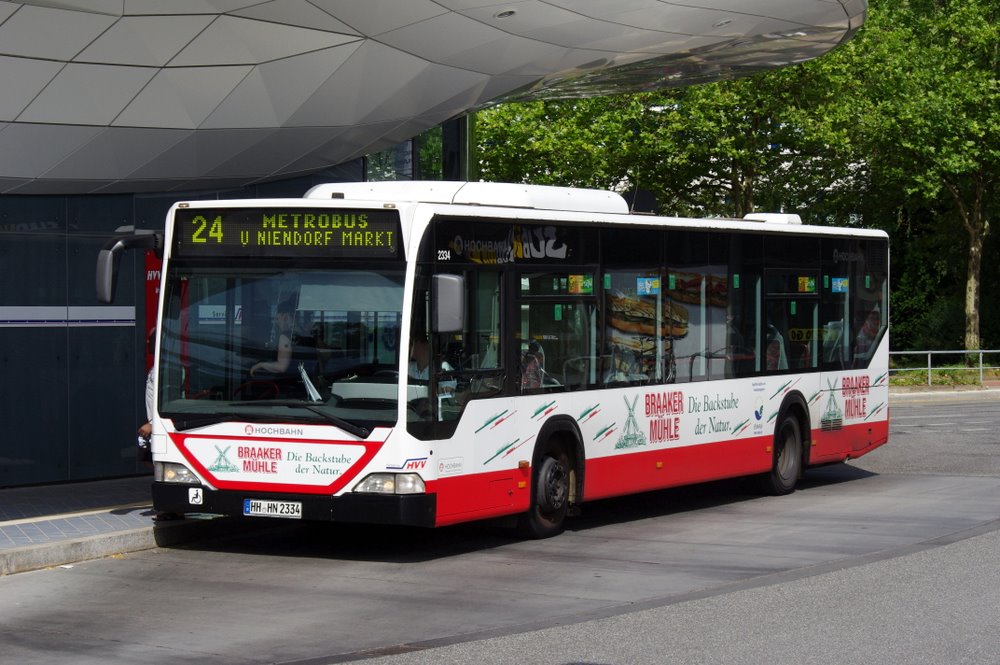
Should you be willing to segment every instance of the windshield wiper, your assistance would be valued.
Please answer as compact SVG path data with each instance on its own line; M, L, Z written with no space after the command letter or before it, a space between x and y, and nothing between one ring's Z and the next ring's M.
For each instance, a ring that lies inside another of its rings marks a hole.
M364 427L356 425L346 420L325 412L313 405L300 403L296 407L306 409L319 415L330 422L362 439L367 439L370 433L368 429Z
M253 401L231 402L229 406L279 406L304 409L308 410L320 416L329 422L360 438L365 439L369 436L370 432L367 428L362 427L324 411L314 404L292 400L257 400Z

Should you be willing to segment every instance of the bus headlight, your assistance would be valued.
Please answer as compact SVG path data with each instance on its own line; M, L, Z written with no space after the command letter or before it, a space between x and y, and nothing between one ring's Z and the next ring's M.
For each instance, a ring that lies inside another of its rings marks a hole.
M190 484L201 484L197 478L186 466L177 463L161 462L156 462L154 465L154 480L158 482Z
M427 492L423 479L418 475L413 473L396 474L389 473L375 473L364 478L352 491L359 493L392 494L419 494Z

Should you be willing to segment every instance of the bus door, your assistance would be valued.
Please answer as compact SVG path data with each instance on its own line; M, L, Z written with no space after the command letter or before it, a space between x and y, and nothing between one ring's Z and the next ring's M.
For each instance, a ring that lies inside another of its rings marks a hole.
M496 270L449 270L445 273L460 276L464 287L463 326L461 330L439 331L433 325L434 304L431 286L431 267L420 267L411 318L408 378L412 409L408 416L411 432L423 439L450 437L470 401L498 396L502 393L506 374L501 343L501 273ZM427 356L427 361L415 357L417 350ZM430 428L420 423L440 423Z
M830 455L843 453L846 447L842 442L841 427L848 432L851 451L863 450L871 445L872 439L868 418L869 408L877 409L881 404L868 399L869 383L878 379L878 375L867 370L879 341L887 326L887 287L884 243L880 241L834 238L824 240L822 286L822 367L829 372L823 386L827 393L821 418L821 429L831 440L825 451Z
M822 349L819 343L819 300L815 292L816 276L803 277L803 289L812 289L795 294L769 295L765 303L764 357L767 371L804 371L818 367L819 355Z
M576 272L525 272L520 275L517 303L517 328L513 337L514 357L518 358L518 374L514 391L519 395L558 392L598 385L599 355L597 335L597 303L593 269Z

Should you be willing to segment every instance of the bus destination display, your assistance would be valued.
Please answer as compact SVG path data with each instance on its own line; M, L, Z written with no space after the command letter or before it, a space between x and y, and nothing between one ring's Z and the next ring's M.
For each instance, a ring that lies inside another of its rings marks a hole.
M400 226L398 212L390 210L311 208L183 208L176 211L174 233L174 255L179 256L244 256L251 257L278 256L356 258L395 258L399 256Z

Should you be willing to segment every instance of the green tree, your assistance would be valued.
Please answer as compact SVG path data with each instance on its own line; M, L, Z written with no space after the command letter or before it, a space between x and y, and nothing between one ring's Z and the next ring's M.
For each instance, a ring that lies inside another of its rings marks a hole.
M1000 5L994 0L873 0L867 23L855 44L849 44L862 94L853 100L865 109L858 133L867 153L874 186L898 192L901 205L930 208L960 229L967 242L964 300L964 346L970 350L981 349L980 312L983 249L1000 196L997 180L1000 164Z
M642 95L630 95L605 98L562 100L501 105L478 114L476 121L477 152L480 158L480 174L485 180L618 189L627 184L637 148L635 141L652 140L644 134Z
M693 87L675 93L681 118L676 122L675 142L685 146L685 158L694 168L675 184L679 191L698 192L696 211L738 217L760 210L798 212L810 223L850 223L853 216L844 210L841 191L854 189L857 157L852 150L842 107L831 104L836 70L795 67L747 78Z
M843 108L833 103L829 76L799 67L744 79L657 92L611 97L507 104L479 113L476 119L480 176L487 180L608 188L620 191L638 187L654 193L664 214L740 217L759 210L816 211L811 221L827 221L839 213L834 202L852 180L857 159L852 151ZM816 107L825 100L832 103L820 122L805 109ZM850 217L841 213L841 223Z

